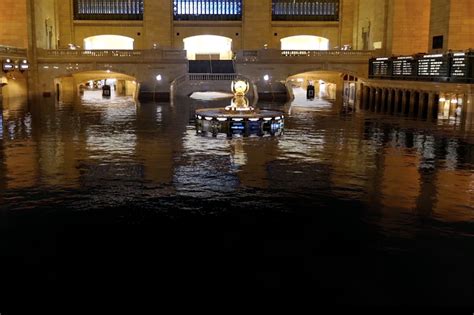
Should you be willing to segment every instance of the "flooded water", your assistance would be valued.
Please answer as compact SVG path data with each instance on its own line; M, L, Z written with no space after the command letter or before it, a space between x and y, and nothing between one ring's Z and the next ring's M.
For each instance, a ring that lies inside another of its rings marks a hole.
M312 104L259 104L260 108L285 111L285 134L280 137L233 139L197 136L192 118L195 108L225 106L228 100L213 102L178 100L171 104L144 103L138 104L127 98L104 99L87 91L87 99L77 104L41 104L3 109L0 137L0 227L1 273L10 295L28 292L33 294L49 283L59 289L77 283L92 283L117 289L122 285L141 288L150 283L157 289L193 291L206 284L216 289L244 289L248 290L279 289L317 293L321 303L393 305L472 305L474 296L474 134L455 122L432 122L363 112L342 114L325 101Z

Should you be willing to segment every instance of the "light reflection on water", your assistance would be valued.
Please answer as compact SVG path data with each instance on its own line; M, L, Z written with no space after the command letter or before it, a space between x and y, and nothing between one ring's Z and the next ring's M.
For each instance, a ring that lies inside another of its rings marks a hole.
M185 196L209 201L252 196L255 209L261 204L274 203L277 207L291 208L290 203L295 199L330 207L334 199L364 204L367 216L377 214L377 223L389 230L411 230L413 221L417 216L447 222L471 222L474 218L474 143L472 134L444 125L404 118L363 113L343 115L325 105L318 107L260 104L260 107L284 110L289 113L283 137L242 139L208 138L196 136L192 120L194 107L215 107L215 103L180 101L173 104L136 103L129 98L115 98L108 100L94 98L81 104L41 105L41 109L24 107L3 111L1 142L1 185L4 192L0 207L11 210L46 206L50 203L80 209L120 206L132 202L136 205L150 206L161 196Z

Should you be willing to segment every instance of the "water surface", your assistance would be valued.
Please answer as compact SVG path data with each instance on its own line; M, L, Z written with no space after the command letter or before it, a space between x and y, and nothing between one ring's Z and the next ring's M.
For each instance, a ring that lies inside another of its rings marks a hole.
M4 280L11 285L11 293L22 290L25 283L33 292L39 282L62 286L84 281L135 283L154 282L158 287L197 288L203 281L216 287L258 289L278 288L318 293L323 302L342 304L417 304L465 305L473 302L474 229L474 135L471 128L454 121L427 122L409 118L367 113L340 113L327 102L308 104L259 104L260 108L279 110L286 112L285 133L280 137L228 139L224 137L208 138L196 135L193 119L194 108L226 106L227 100L216 102L180 100L171 103L136 103L128 98L102 99L99 94L86 92L86 99L74 104L49 104L21 105L3 109L0 137L0 219L2 263Z

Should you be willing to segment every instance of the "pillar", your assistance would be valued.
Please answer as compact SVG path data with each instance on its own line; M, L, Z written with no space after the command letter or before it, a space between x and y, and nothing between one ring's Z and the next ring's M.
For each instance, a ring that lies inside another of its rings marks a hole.
M428 95L427 115L427 118L430 122L433 118L433 109L434 111L433 105L434 107L435 94L432 92L431 91Z
M410 92L409 105L408 103L409 109L409 115L410 117L414 116L415 106L415 100L417 93L420 94L416 91L412 91Z
M373 111L376 112L378 112L380 108L381 104L381 89L377 88L375 90L375 102Z
M401 108L401 114L404 114L405 112L406 107L407 103L407 91L405 90L402 91Z
M419 119L423 119L425 109L426 105L427 93L423 92L420 92L419 96L418 109L418 117Z
M369 100L369 105L368 110L370 110L371 111L374 105L375 101L375 90L372 86L370 89Z
M388 89L387 92L388 92L387 103L387 113L392 113L392 109L393 103L392 101L393 91L392 89Z
M380 92L381 93L380 98L381 99L379 107L379 112L382 112L382 114L385 110L385 105L386 89L384 88L382 88Z
M394 93L395 93L394 102L393 114L397 114L399 110L400 95L400 91L396 89L395 88Z

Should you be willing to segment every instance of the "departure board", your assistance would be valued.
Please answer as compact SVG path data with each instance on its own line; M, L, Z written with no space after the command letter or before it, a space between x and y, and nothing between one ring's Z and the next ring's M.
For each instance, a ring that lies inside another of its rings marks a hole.
M442 55L426 55L419 59L418 60L418 76L439 77L447 77L449 74L449 59Z
M392 60L392 75L396 77L405 76L414 76L415 74L415 65L414 58L412 57L398 57L398 58Z
M464 53L455 53L452 58L451 63L451 74L450 72L451 77L456 78L467 78L469 75L470 70L469 67L469 56Z
M376 60L372 61L372 75L375 76L389 76L389 68L390 62L388 58L377 58Z

